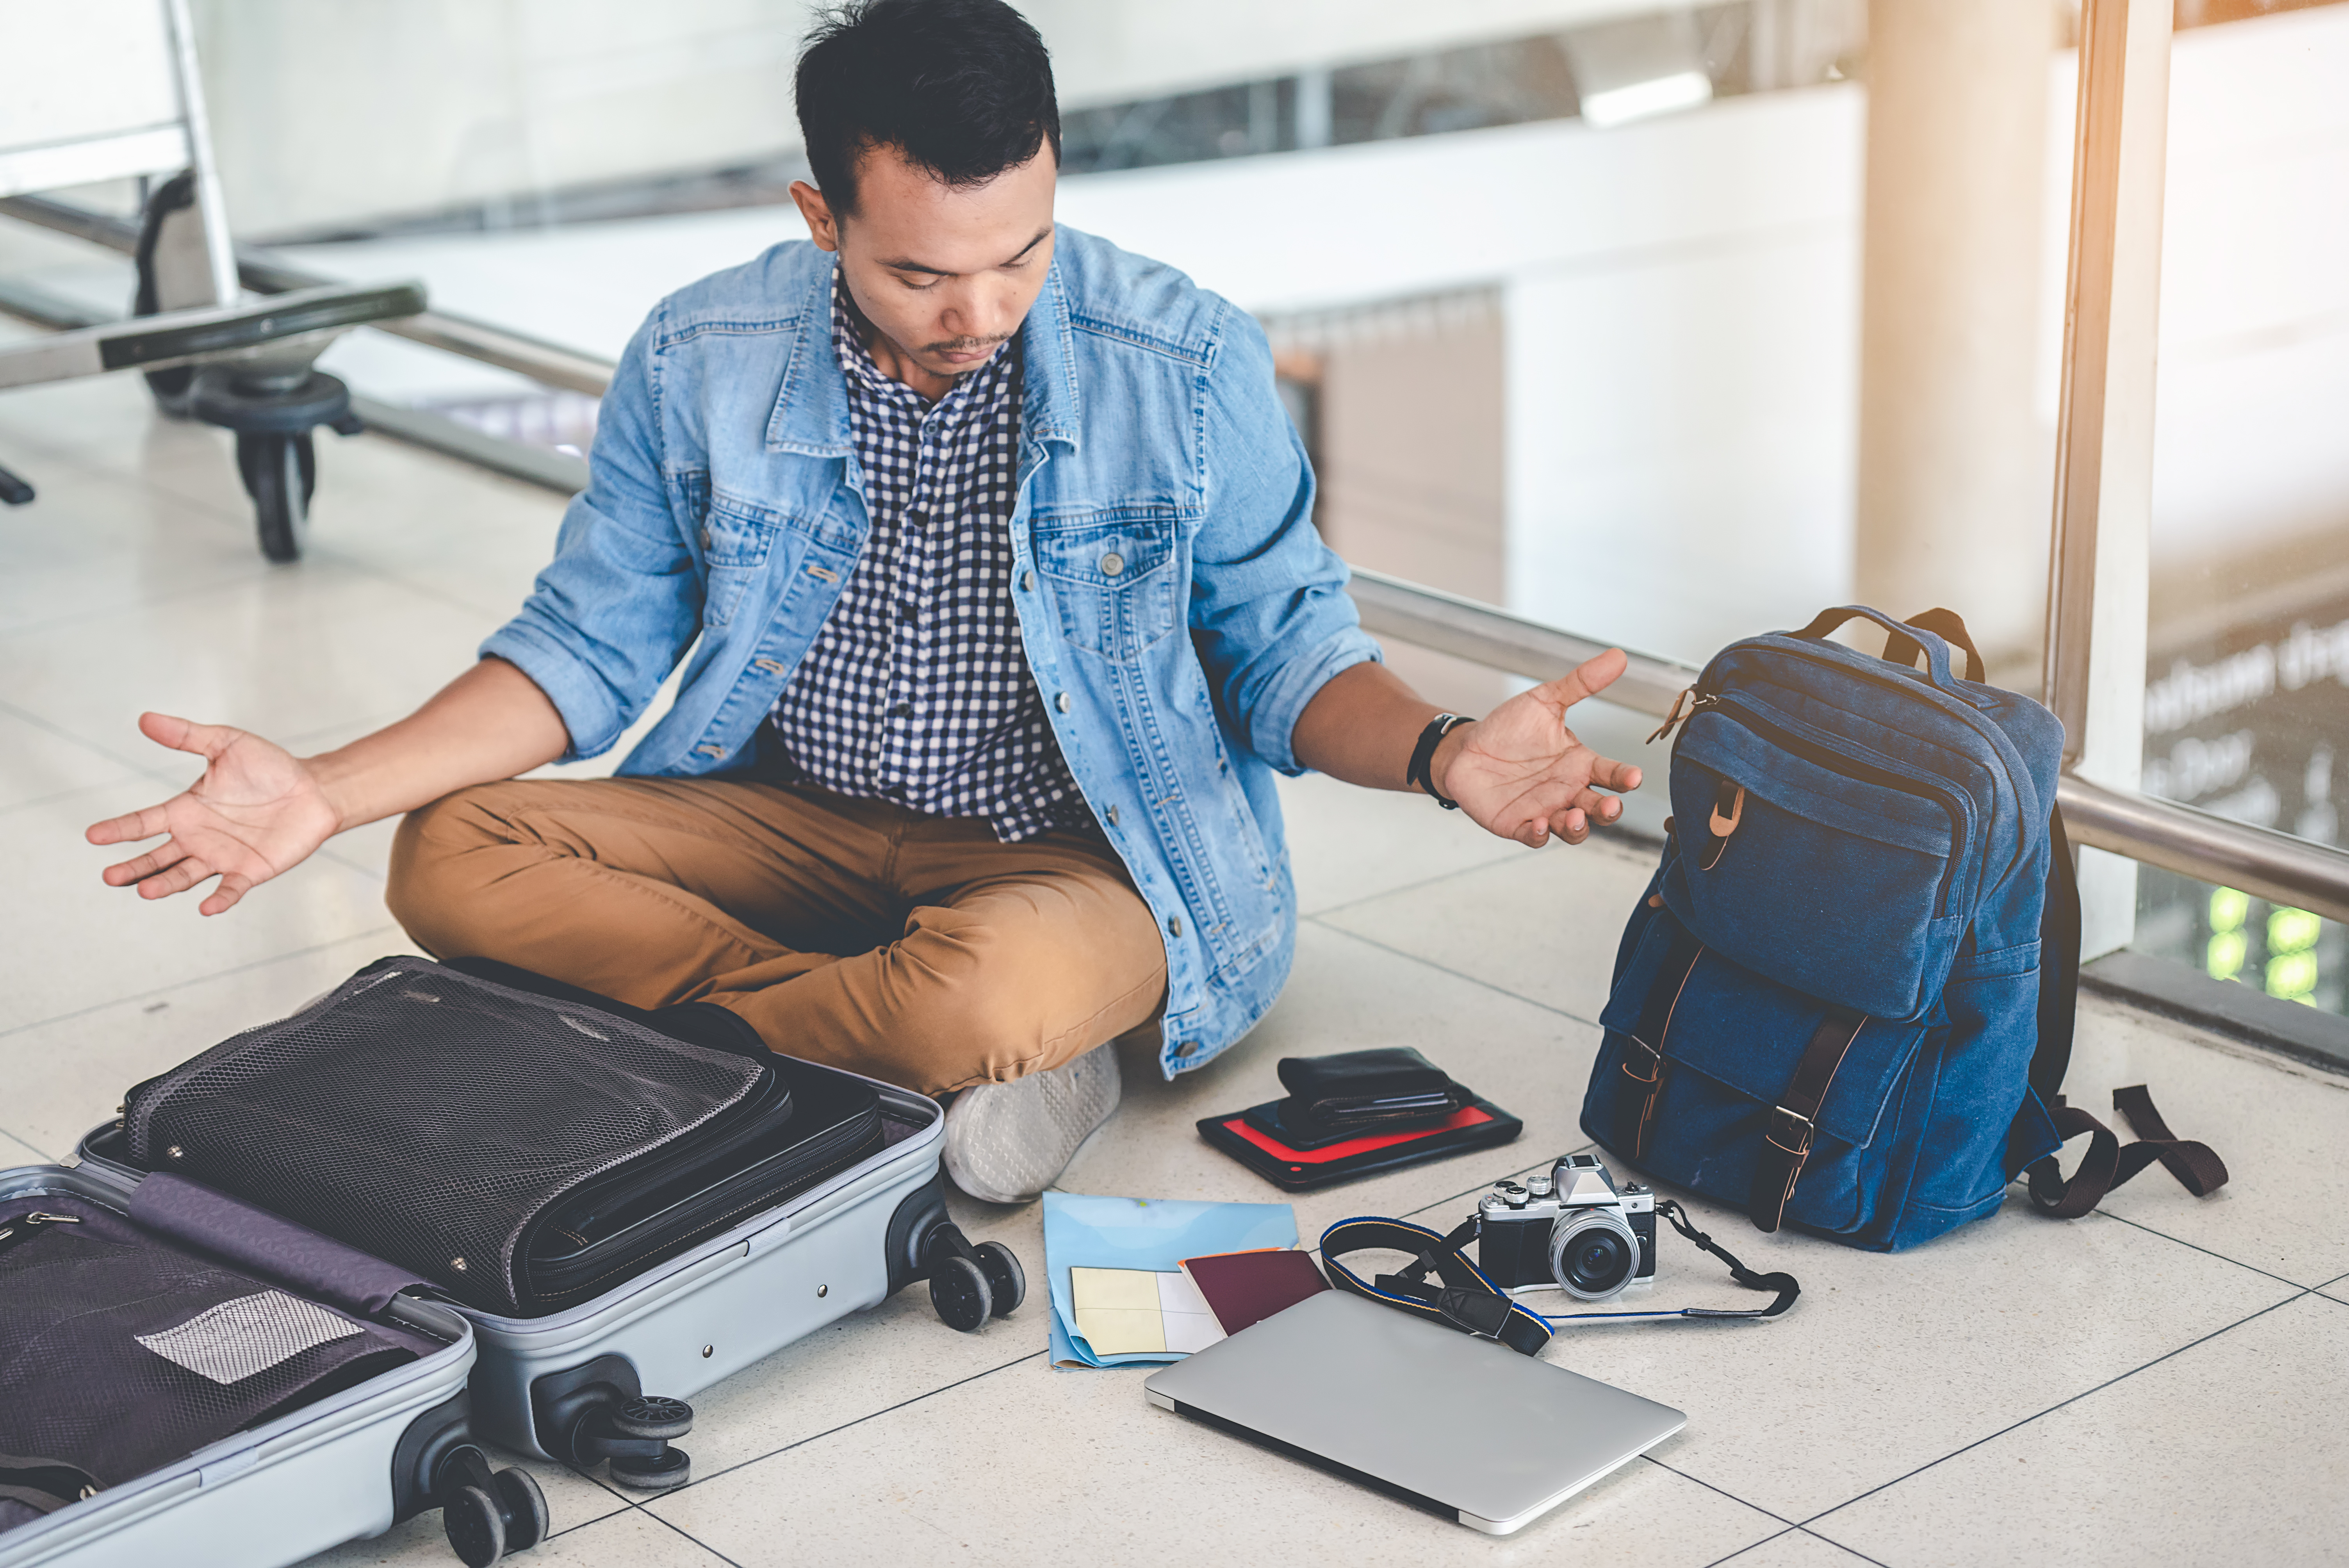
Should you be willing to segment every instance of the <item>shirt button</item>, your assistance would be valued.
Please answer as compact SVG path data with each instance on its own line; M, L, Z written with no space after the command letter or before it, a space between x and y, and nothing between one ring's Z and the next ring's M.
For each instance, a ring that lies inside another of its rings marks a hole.
M1113 552L1104 555L1100 562L1100 569L1104 575L1114 577L1122 573L1125 564L1122 555Z
M910 602L902 602L896 606L901 619L910 624L917 622L919 617L918 606Z
M1072 707L1072 702L1071 696L1064 692L1058 695L1054 702L1059 711L1065 714L1071 711Z
M907 521L917 528L926 523L928 517L927 511L919 508L911 508L905 514Z
M1032 571L1023 570L1020 576L1019 584L1023 591L1032 591L1034 587L1034 575Z
M908 717L911 711L910 703L901 700L891 705L888 711L892 717L901 718Z

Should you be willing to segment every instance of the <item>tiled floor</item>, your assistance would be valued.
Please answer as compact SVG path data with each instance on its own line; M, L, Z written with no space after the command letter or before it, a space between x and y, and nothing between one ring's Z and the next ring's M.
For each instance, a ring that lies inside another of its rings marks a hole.
M1795 1272L1806 1295L1774 1325L1617 1326L1561 1335L1551 1358L1688 1410L1686 1431L1517 1537L1495 1541L1425 1517L1147 1407L1138 1371L1054 1372L1037 1306L968 1337L942 1328L917 1291L807 1340L698 1399L694 1485L648 1501L541 1465L560 1532L536 1558L585 1563L1124 1563L1213 1554L1282 1563L1746 1564L2349 1561L2349 1087L2098 1001L2088 1003L2072 1084L2082 1098L2150 1080L2180 1127L2218 1145L2236 1173L2224 1194L2197 1202L2155 1172L2082 1222L2045 1222L2023 1207L1897 1258L1752 1233L1738 1216L1699 1203L1700 1220L1757 1265ZM78 830L192 774L134 731L142 707L247 725L315 748L406 708L455 670L525 587L560 515L554 498L373 438L323 442L316 525L305 564L264 566L220 434L152 421L134 381L17 391L0 402L0 459L42 487L36 507L0 513L0 856L10 895L0 916L0 1148L9 1161L62 1158L133 1081L403 945L380 901L385 830L358 832L217 921L105 889ZM1127 1105L1066 1174L1070 1191L1263 1201L1268 1191L1195 1138L1195 1118L1271 1096L1278 1057L1390 1042L1416 1044L1527 1121L1511 1150L1394 1174L1296 1202L1300 1233L1365 1211L1454 1220L1488 1181L1569 1148L1615 933L1645 872L1642 855L1610 844L1523 852L1412 798L1374 796L1309 779L1286 789L1305 919L1289 989L1257 1033L1211 1068L1170 1087L1131 1057ZM1008 1241L1041 1277L1038 1211L957 1202L970 1232ZM429 1519L322 1562L449 1563ZM1737 1295L1688 1252L1667 1245L1664 1293L1694 1302Z

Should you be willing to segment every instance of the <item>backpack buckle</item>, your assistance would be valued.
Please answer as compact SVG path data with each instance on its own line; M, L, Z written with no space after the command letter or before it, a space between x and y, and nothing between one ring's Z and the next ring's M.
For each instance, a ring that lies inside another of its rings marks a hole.
M1782 1106L1773 1106L1766 1135L1770 1143L1800 1163L1806 1158L1816 1129L1811 1119Z
M1627 1050L1620 1068L1626 1076L1640 1084L1652 1086L1660 1081L1662 1057L1660 1050L1635 1035L1627 1034L1625 1037L1630 1047L1634 1047L1645 1055L1649 1071L1644 1074L1634 1070L1630 1052Z

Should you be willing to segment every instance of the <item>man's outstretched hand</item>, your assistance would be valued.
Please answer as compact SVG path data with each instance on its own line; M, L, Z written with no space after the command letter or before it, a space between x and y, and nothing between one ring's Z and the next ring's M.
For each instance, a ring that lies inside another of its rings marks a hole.
M1537 848L1554 835L1574 844L1587 838L1591 824L1611 822L1620 816L1621 803L1612 793L1638 789L1641 769L1601 756L1581 742L1566 722L1568 708L1607 687L1623 673L1628 662L1622 650L1611 649L1588 660L1567 676L1509 698L1479 721L1454 728L1439 746L1430 773L1437 788L1488 831Z
M168 834L165 844L103 872L109 886L136 886L142 899L158 899L184 892L217 875L218 884L198 907L205 916L226 912L254 886L293 868L342 828L341 820L309 766L267 740L233 727L196 724L182 718L148 712L139 721L143 734L164 746L201 756L208 761L204 774L188 789L156 806L95 824L85 834L92 845L125 843Z

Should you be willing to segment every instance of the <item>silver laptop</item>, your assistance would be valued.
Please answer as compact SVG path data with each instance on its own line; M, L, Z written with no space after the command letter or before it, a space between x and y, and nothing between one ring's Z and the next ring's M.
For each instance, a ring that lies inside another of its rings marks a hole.
M1509 1534L1684 1427L1685 1414L1521 1354L1501 1344L1459 1333L1353 1294L1322 1292L1148 1377L1143 1388L1153 1403L1253 1439L1491 1534Z

